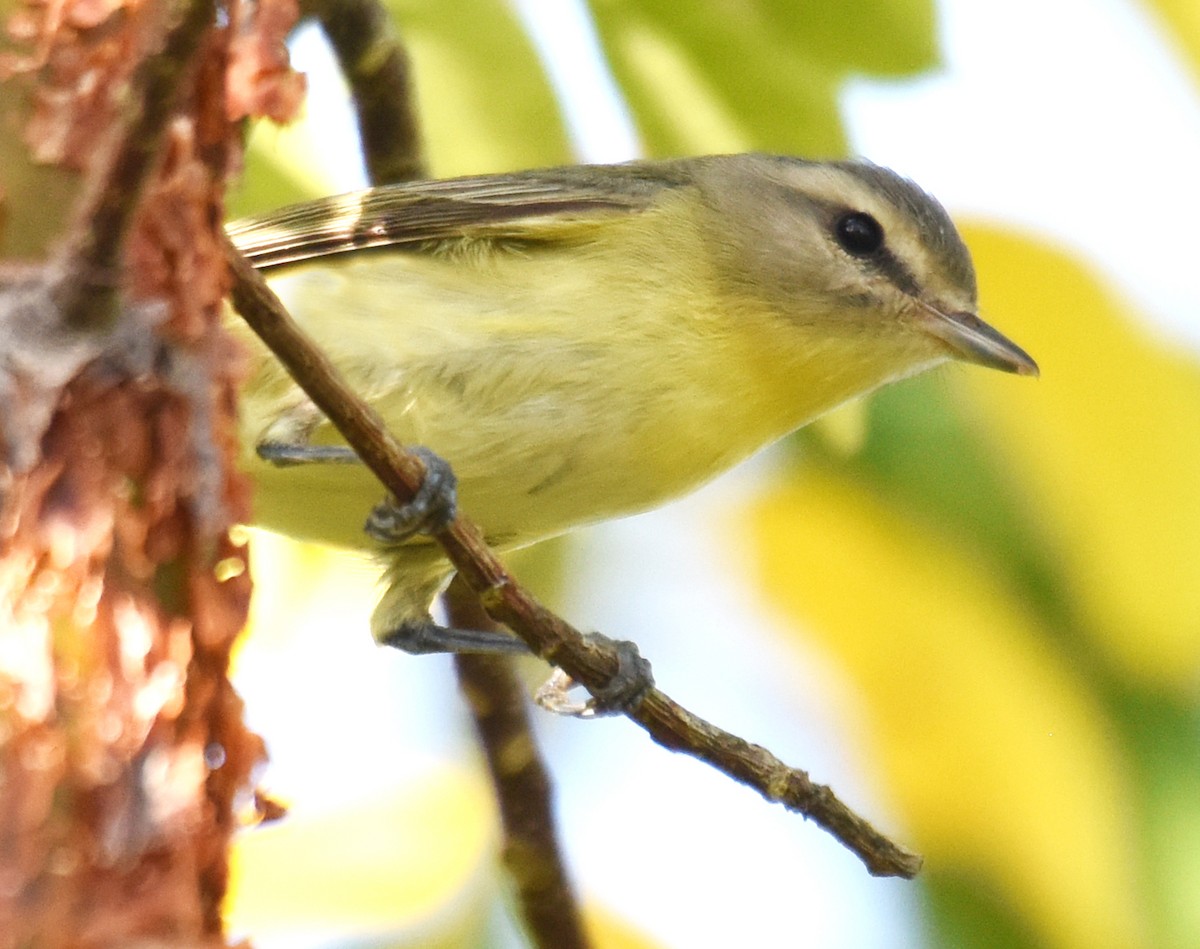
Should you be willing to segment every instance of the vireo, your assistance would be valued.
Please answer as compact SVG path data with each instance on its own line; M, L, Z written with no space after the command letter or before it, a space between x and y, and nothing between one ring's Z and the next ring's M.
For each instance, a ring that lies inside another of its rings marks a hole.
M403 442L427 447L448 461L457 476L459 504L499 550L517 547L590 523L654 507L699 485L848 399L953 358L1030 376L1038 372L1031 357L976 316L976 282L969 253L944 209L912 182L876 165L748 154L562 168L396 185L305 203L229 227L234 243L262 270L298 322ZM247 466L257 483L256 522L291 536L351 547L374 546L362 526L383 491L365 467L352 463L336 432L255 339L259 359L244 395L242 422ZM423 652L429 606L452 571L436 542L421 536L385 548L385 590L372 622L376 638Z

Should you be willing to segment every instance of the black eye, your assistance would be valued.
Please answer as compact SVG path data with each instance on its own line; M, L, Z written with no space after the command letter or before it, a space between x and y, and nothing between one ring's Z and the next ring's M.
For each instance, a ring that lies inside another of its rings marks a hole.
M884 241L883 228L873 216L863 212L849 212L840 216L835 222L834 231L838 243L846 251L855 256L865 257L876 253L882 248Z

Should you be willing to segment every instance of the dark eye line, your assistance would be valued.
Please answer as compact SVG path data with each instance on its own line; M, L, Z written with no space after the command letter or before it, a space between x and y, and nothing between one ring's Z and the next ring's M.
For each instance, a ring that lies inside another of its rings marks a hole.
M917 297L921 295L921 287L910 269L888 249L884 249L872 259L871 263L899 289L910 296Z

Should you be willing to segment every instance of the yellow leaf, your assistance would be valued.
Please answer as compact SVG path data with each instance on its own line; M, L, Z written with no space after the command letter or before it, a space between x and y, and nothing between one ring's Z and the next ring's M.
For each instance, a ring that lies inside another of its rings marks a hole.
M457 769L426 777L419 788L402 789L332 814L310 817L290 813L280 821L245 831L235 840L230 897L226 917L231 931L258 935L314 932L378 934L417 929L426 932L457 929L478 918L491 894L488 882L495 842L495 815L489 790L481 778Z
M1135 807L1121 776L1124 763L1109 736L1104 713L1052 646L1049 634L984 564L949 540L903 520L858 489L816 473L758 502L751 519L762 585L770 598L841 662L860 691L871 733L865 755L895 800L930 868L965 870L994 881L1046 945L1068 949L1127 949L1145 945L1129 816Z
M982 302L987 317L1026 346L1042 366L1042 377L1037 384L1013 385L988 374L962 371L954 379L995 432L994 446L1023 480L1030 517L1058 562L1080 624L1110 659L1152 686L1173 687L1182 698L1193 697L1200 664L1200 364L1158 341L1112 292L1068 255L998 230L975 227L965 231L979 270Z
M844 404L814 421L810 427L813 432L821 437L826 446L839 455L849 457L861 450L866 440L868 428L867 400L857 399Z
M1150 0L1148 6L1159 15L1173 33L1173 38L1181 48L1188 60L1194 77L1200 77L1200 5L1193 0Z
M597 949L657 949L659 943L652 941L618 916L603 907L589 903L584 906L584 915L587 932Z

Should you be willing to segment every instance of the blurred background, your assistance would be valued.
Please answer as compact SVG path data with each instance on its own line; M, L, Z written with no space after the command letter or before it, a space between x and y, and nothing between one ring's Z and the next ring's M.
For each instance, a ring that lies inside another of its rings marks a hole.
M523 552L513 567L574 624L637 640L667 694L806 770L927 859L918 881L877 880L821 830L688 759L666 753L626 720L584 722L534 715L556 786L566 852L600 945L687 948L747 946L1140 948L1200 946L1200 288L1196 279L1200 205L1200 9L1193 0L941 0L579 0L392 0L390 8L413 57L431 165L439 176L570 162L758 149L812 156L861 155L913 177L950 207L976 256L984 315L1039 360L1038 382L954 366L890 388L821 422L680 504ZM286 820L242 834L229 924L261 946L521 947L497 870L495 813L447 658L394 655L373 646L367 627L377 576L368 562L255 534L256 613L235 677L273 758L262 784L292 808ZM345 92L315 31L303 30L293 51L312 88L307 118L291 128L258 127L236 214L364 184ZM532 660L525 669L532 689L547 671Z

